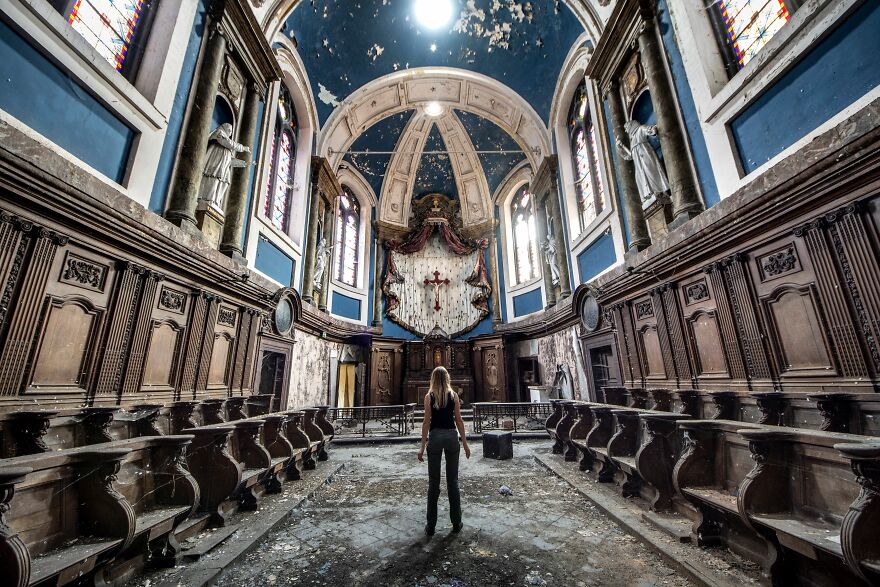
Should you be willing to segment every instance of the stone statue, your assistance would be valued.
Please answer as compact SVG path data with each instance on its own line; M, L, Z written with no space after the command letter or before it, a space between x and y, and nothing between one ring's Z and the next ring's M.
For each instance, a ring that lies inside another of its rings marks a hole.
M652 202L658 196L670 190L664 169L655 151L649 142L648 137L657 135L657 127L653 125L643 125L634 120L630 120L625 123L624 127L629 136L630 148L626 147L618 137L616 143L619 153L624 159L633 161L635 170L635 177L639 192L640 198L643 204Z
M234 141L232 137L233 128L231 124L225 122L212 132L209 139L206 162L200 189L199 200L210 204L219 210L224 210L231 179L231 172L233 168L247 167L249 163L237 158L236 154L241 152L250 153L250 149Z
M326 238L322 237L318 244L316 249L315 268L313 282L314 288L318 289L322 288L323 275L326 269L329 258L330 252L334 247L329 245Z
M560 276L560 272L558 264L557 253L553 228L553 219L548 216L547 221L547 237L545 242L542 247L551 272L552 282L555 284L559 282Z

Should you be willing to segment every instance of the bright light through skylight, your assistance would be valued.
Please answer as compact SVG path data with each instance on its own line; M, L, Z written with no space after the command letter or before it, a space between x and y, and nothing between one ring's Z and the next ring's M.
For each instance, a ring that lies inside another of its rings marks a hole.
M425 113L429 116L434 117L440 116L443 112L443 108L439 102L435 101L432 101L427 103L424 109Z
M415 16L420 24L429 29L438 29L449 23L453 14L453 9L451 0L415 0L414 5Z

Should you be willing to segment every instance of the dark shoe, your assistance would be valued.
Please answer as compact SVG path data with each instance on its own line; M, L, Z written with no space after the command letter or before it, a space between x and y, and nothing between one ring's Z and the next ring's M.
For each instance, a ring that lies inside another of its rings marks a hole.
M435 533L435 528L429 525L425 525L425 534L428 536L433 536Z
M461 523L457 524L453 524L453 533L460 533L463 527L463 524Z

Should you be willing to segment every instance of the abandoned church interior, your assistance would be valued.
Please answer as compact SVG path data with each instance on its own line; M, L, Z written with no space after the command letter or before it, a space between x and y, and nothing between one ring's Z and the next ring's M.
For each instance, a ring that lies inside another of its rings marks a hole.
M10 587L264 585L471 587L502 585L705 586L757 585L831 587L880 585L880 40L880 1L867 0L0 0L0 584ZM445 367L463 435L460 461L446 460L436 532L427 507L434 451L442 396L431 381ZM460 485L462 523L451 505Z

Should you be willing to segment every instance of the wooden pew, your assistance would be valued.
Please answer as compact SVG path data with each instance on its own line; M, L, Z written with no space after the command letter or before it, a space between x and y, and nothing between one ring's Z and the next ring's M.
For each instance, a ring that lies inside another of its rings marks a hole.
M844 558L851 571L871 585L880 585L880 542L877 531L880 526L880 443L846 443L836 444L835 448L849 461L860 487L859 494L850 505L841 523L841 546Z
M555 454L562 454L563 448L560 442L557 441L555 433L556 427L563 416L563 411L561 403L561 400L551 399L550 401L553 411L545 422L545 429L554 441L552 452Z
M326 444L324 435L322 431L315 421L318 412L318 408L303 408L303 419L302 426L303 430L311 441L312 450L312 454L316 456L318 461L326 461L328 457L325 447Z
M843 579L847 585L867 584L869 567L862 568L861 561L880 554L880 537L877 526L873 526L873 535L864 532L866 522L880 520L880 501L860 498L860 491L871 483L862 475L861 487L853 470L867 472L870 460L860 459L863 455L870 456L880 450L880 446L860 443L865 437L808 430L766 426L760 429L741 430L740 434L749 444L753 467L738 488L737 506L743 522L765 540L765 553L757 558L769 583L783 584L792 577L809 577L810 585L837 586ZM866 546L868 551L846 558L843 548ZM853 541L852 529L862 525L863 533Z
M60 585L89 578L102 583L124 573L132 562L173 565L179 551L172 535L174 528L193 511L199 495L198 487L183 465L183 456L192 436L165 436L140 438L4 460L0 470L0 512L6 512L0 532L0 562L4 577L13 576L15 586L43 584Z

